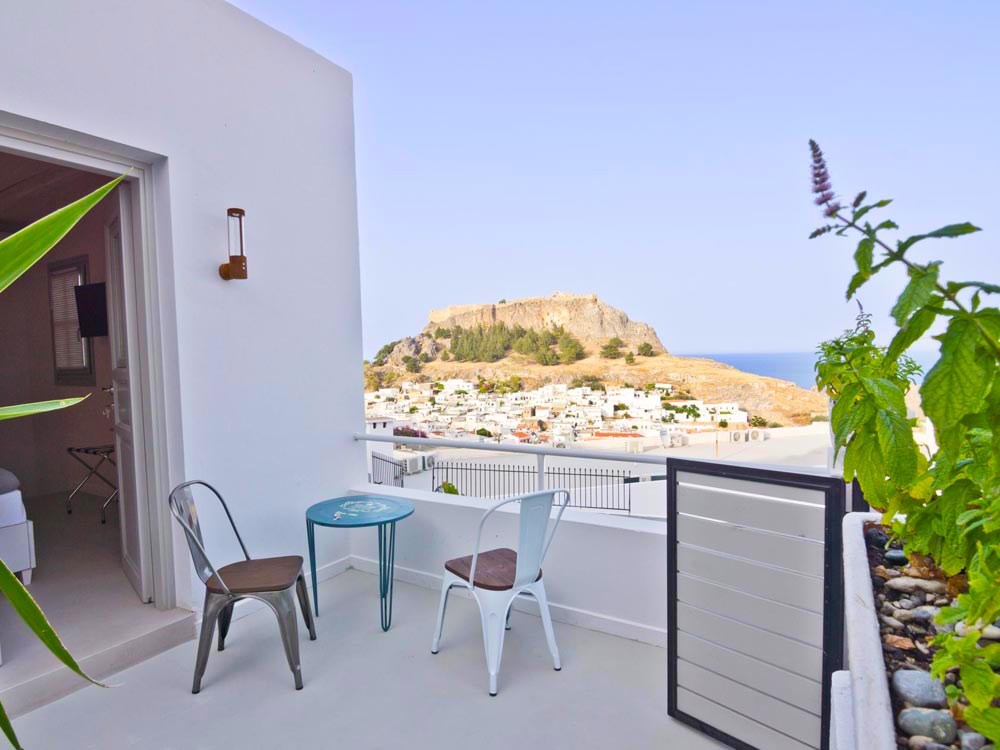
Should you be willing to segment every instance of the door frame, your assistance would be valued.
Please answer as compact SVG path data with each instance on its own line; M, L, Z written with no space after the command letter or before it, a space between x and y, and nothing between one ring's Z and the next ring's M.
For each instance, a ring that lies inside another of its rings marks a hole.
M145 463L145 480L140 491L146 504L154 607L163 610L192 607L191 573L181 538L173 533L172 519L165 500L174 479L184 476L176 318L170 237L169 192L166 157L9 113L0 110L0 150L111 177L126 173L133 195L134 283L138 347L133 377L141 405L143 430L136 440L136 460Z
M153 600L149 534L148 506L140 501L133 489L145 482L146 461L135 461L138 446L134 437L143 433L144 417L141 406L141 396L132 389L132 360L138 351L136 321L128 318L136 313L134 259L138 233L134 217L137 212L135 196L131 183L123 182L116 193L120 210L105 223L104 234L109 306L109 328L111 363L111 387L113 402L113 433L117 463L122 567L131 584L145 603ZM129 553L134 541L130 532L129 514L135 514L139 546L136 558ZM122 439L127 439L126 449L122 449ZM124 427L122 423L122 414L127 414Z

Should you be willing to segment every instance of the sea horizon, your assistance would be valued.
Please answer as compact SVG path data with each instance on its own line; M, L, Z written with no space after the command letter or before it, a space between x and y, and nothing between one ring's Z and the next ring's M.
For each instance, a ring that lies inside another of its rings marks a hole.
M678 356L706 358L727 364L746 372L793 382L805 389L815 388L815 373L814 366L817 356L815 352L732 352L714 353L670 352ZM925 374L935 359L937 352L930 350L910 352L911 357L922 367Z

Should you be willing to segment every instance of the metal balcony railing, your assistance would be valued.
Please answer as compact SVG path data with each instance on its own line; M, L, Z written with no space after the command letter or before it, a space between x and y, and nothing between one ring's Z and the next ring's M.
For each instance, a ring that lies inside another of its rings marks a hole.
M374 484L404 488L404 464L385 455L372 452L371 459L371 466L370 481Z
M500 499L533 492L538 485L538 469L532 465L501 464L466 461L437 461L432 470L432 487L436 490L448 483L462 495ZM579 468L575 467L547 467L544 471L544 487L570 490L570 507L623 512L628 513L630 509L631 472L627 470Z

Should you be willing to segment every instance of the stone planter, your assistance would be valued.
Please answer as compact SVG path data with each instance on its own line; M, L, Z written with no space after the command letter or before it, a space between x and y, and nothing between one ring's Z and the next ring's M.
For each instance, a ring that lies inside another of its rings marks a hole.
M831 750L895 750L897 746L893 714L883 657L882 647L863 531L863 523L881 519L880 513L850 513L843 518L843 561L846 633L847 670L835 674L832 695Z

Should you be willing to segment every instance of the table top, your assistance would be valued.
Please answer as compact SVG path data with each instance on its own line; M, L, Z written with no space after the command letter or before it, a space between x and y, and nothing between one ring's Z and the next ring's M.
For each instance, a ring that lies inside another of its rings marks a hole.
M306 513L307 520L316 524L333 527L361 527L379 525L403 519L415 512L412 503L403 500L375 495L354 495L325 500L311 506Z

